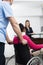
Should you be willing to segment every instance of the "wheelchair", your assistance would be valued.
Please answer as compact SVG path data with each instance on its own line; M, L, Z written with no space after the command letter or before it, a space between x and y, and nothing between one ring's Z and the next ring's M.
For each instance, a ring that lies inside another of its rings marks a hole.
M27 65L42 65L42 60L37 55L36 57L33 57L27 62ZM7 62L5 63L5 65L9 65L10 64L10 65L13 65L13 64L16 65L16 61L14 60L15 59L15 55L12 56L7 60ZM15 61L15 64L14 64L14 61ZM12 62L12 64L10 64Z
M28 62L27 65L42 65L42 61L37 55L36 57L32 57Z

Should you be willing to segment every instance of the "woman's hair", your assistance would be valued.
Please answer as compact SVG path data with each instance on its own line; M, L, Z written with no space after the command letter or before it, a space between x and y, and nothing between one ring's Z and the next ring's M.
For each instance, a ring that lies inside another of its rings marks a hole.
M30 27L30 22L31 21L27 20L25 22L25 27L27 27L26 23L28 22L28 27Z
M31 22L28 20L24 21L27 22Z
M23 32L25 28L23 24L21 23L19 23L19 26L21 30L21 32Z

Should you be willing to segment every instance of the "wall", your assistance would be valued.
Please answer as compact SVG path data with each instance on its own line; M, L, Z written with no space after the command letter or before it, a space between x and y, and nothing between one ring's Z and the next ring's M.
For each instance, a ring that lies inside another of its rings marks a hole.
M43 17L40 17L40 26L43 26Z
M34 2L32 5L32 2L15 2L15 5L12 5L13 13L14 11L14 16L41 16L42 14L42 12L41 7L35 5ZM33 6L33 4L34 4L34 5Z

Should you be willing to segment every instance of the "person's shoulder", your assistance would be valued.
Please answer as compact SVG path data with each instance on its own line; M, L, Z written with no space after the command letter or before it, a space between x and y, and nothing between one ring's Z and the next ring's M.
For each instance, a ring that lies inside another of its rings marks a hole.
M2 1L3 4L6 4L10 2Z
M32 27L29 28L32 29Z
M3 1L2 2L2 6L5 7L9 7L10 6L9 2Z
M32 28L31 26L30 28Z
M0 1L0 8L2 9L4 5L3 1Z
M8 13L13 14L11 13L12 9L9 2L3 1L2 3L2 7L4 11L8 11L5 13L10 12Z
M2 5L7 3L8 2L0 1L0 5L1 3Z
M8 5L7 2L1 1L0 2L0 7L2 8Z
M0 1L0 5L1 7L3 2L1 1Z

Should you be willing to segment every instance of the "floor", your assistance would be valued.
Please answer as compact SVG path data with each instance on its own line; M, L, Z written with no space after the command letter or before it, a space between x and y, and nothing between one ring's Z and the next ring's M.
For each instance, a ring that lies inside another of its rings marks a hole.
M9 58L7 58L6 61L7 64L4 65L15 65L15 58L13 58L9 61L8 62Z

